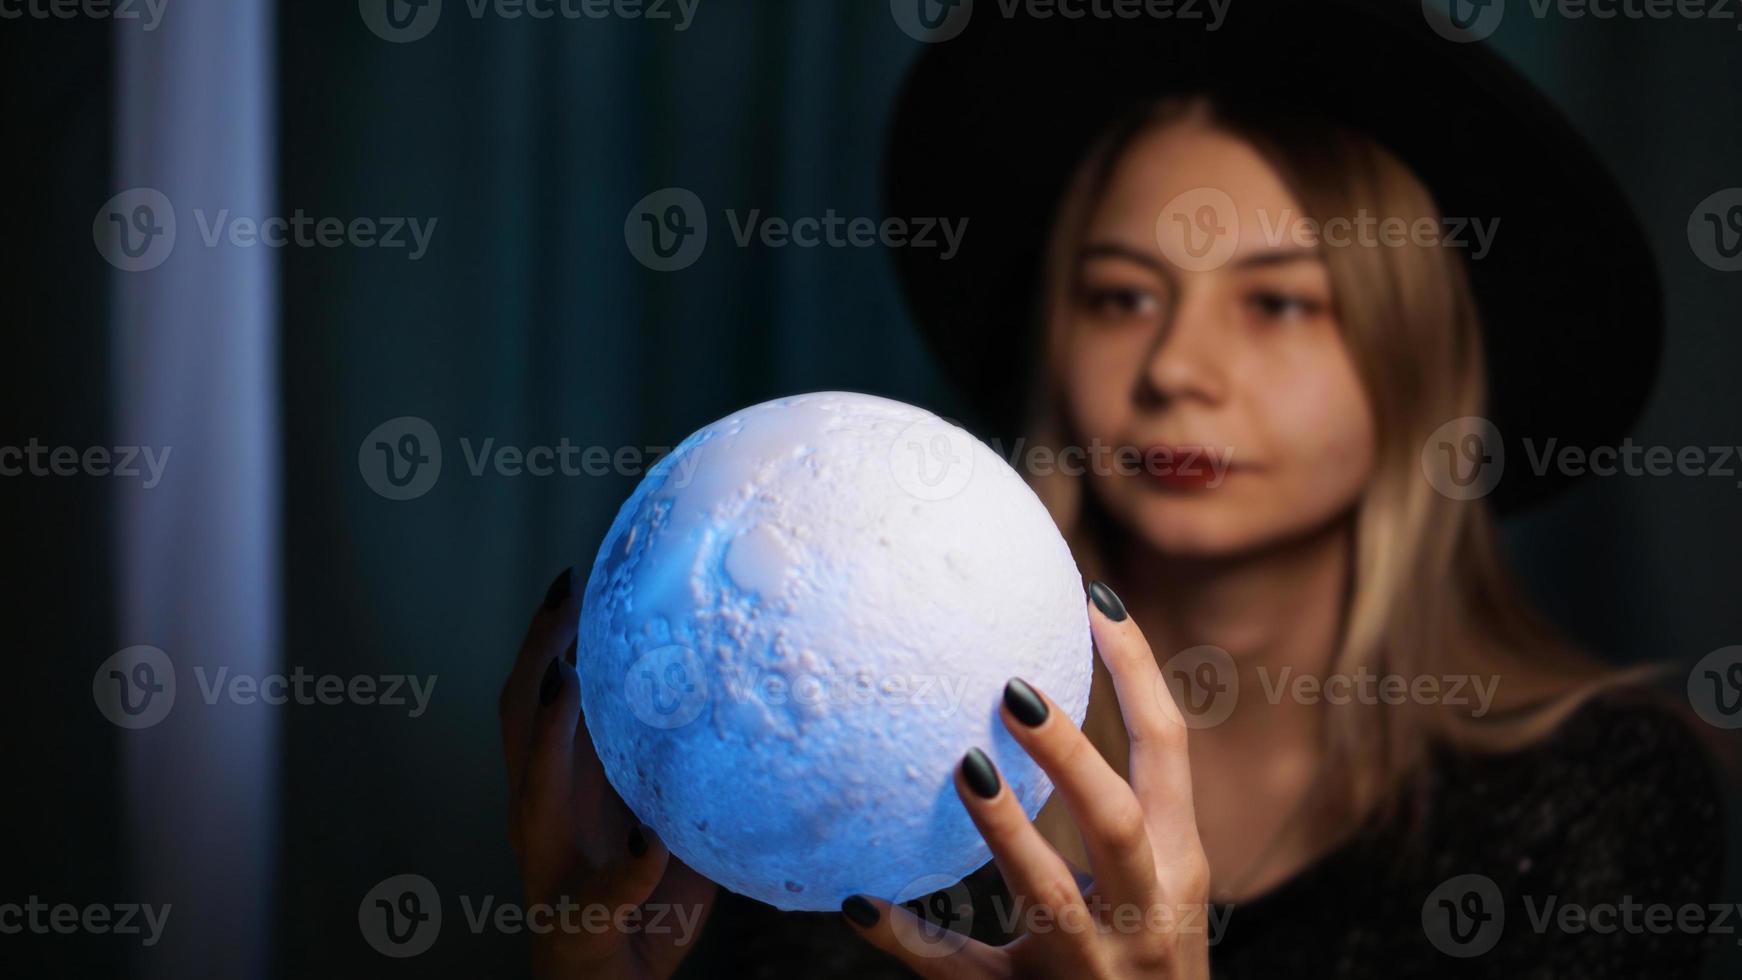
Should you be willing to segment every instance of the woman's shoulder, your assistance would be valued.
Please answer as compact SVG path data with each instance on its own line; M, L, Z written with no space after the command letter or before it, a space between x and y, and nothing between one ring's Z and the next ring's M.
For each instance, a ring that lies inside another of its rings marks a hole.
M1547 780L1560 785L1554 787L1573 795L1613 795L1616 791L1655 790L1687 803L1690 797L1717 799L1716 761L1707 732L1695 716L1656 692L1628 687L1589 699L1535 744L1518 753Z
M1719 761L1697 719L1661 695L1639 689L1624 689L1591 698L1537 740L1508 752L1493 754L1444 753L1435 782L1440 804L1468 826L1486 824L1556 849L1586 843L1597 847L1625 837L1647 850L1656 845L1668 850L1723 845Z

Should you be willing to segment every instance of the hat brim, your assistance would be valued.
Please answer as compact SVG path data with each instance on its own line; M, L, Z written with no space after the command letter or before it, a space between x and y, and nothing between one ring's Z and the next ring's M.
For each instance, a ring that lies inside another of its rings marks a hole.
M1527 508L1557 493L1570 479L1558 466L1537 472L1544 448L1614 446L1636 420L1652 388L1662 345L1662 299L1656 262L1636 214L1603 163L1557 109L1517 71L1482 44L1451 42L1437 31L1420 4L1376 0L1244 0L1231 5L1218 30L1189 20L1004 17L988 3L958 36L924 49L909 72L894 112L883 177L887 214L968 217L968 231L953 257L919 249L896 250L897 266L910 306L950 378L963 387L980 427L1007 433L1022 425L1045 240L1067 181L1092 140L1137 103L1173 93L1214 92L1337 121L1385 145L1423 180L1444 216L1500 221L1484 255L1467 263L1484 328L1492 420L1504 438L1504 471L1489 501L1502 513Z

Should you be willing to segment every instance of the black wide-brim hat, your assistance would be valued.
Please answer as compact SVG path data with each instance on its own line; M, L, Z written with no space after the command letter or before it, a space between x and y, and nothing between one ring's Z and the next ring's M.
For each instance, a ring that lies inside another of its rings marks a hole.
M1538 475L1525 448L1615 445L1633 424L1652 388L1662 344L1662 303L1657 267L1640 222L1612 175L1559 111L1515 69L1479 42L1451 40L1458 30L1413 0L1233 0L1220 27L1177 17L1041 19L981 0L959 35L928 45L915 60L895 106L884 171L886 214L970 219L956 255L915 248L893 250L908 302L947 374L968 395L971 428L1012 435L1024 424L1046 240L1066 183L1094 140L1138 105L1171 94L1205 93L1339 123L1384 144L1422 179L1444 216L1500 221L1487 254L1466 262L1484 328L1490 397L1487 412L1505 440L1504 475L1489 501L1501 512L1518 510L1551 496L1569 480L1555 466Z

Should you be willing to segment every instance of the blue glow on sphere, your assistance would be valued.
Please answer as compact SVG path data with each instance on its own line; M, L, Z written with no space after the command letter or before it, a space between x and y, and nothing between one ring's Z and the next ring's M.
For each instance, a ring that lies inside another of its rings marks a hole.
M1017 675L1049 694L1080 726L1091 686L1092 657L1081 575L1040 499L1002 459L964 431L914 406L861 394L823 392L766 402L721 419L690 436L649 472L619 512L600 547L583 600L580 673L585 720L611 785L680 860L729 889L786 910L833 910L856 892L902 902L964 877L991 857L954 790L954 768L968 748L982 746L1032 818L1051 793L1051 783L1009 736L998 716L1002 688Z

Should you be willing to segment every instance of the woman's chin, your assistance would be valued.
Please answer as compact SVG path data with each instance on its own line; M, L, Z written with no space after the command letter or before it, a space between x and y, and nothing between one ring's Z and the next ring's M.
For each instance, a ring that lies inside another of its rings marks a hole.
M1152 549L1170 557L1209 560L1234 557L1261 548L1268 535L1243 516L1200 500L1188 504L1170 503L1165 505L1151 504L1141 509L1135 528Z

